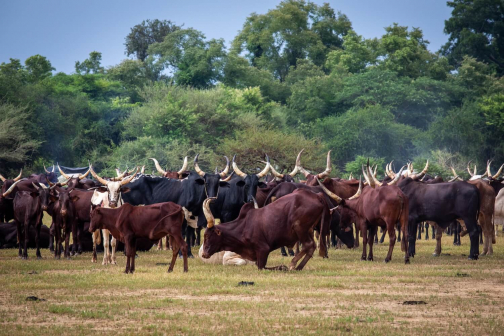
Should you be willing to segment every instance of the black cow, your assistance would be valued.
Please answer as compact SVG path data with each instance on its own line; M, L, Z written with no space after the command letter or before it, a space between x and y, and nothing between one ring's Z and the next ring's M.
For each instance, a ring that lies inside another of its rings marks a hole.
M399 182L398 186L409 199L408 242L409 240L409 255L414 257L417 228L418 223L424 221L433 221L437 223L439 227L445 229L453 220L460 219L464 221L470 236L471 244L469 258L474 260L478 259L479 253L479 247L477 219L480 203L480 199L478 189L474 186L464 182L428 184L414 180L410 178L405 178Z
M44 165L44 167L45 173L37 174L33 174L29 176L30 179L35 180L40 184L44 184L44 185L48 186L49 182L53 183L57 183L58 181L57 176L55 172L55 166L53 165L52 171L48 171Z

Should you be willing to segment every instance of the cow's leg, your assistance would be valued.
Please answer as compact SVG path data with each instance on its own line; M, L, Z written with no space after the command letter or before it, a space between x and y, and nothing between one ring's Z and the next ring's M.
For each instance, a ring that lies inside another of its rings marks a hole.
M287 255L287 254L286 250L284 246L281 247L281 252L282 256L286 257Z
M51 231L53 230L50 230L49 241L49 248L50 252L54 252L54 238L55 238L52 232ZM52 223L51 227L53 225Z
M294 249L288 248L288 252L289 256L294 256L295 254L293 250Z
M24 240L23 238L24 244L23 251L23 255L22 259L28 259L27 246L28 248L29 240L29 233L28 235L29 224L28 219L25 219L24 228ZM21 245L21 242L20 243Z
M296 246L296 250L295 254L298 255L300 252L300 243L299 241L294 245Z
M379 243L382 243L380 244L384 243L385 235L387 232L387 230L382 230L382 235L379 241ZM389 232L389 236L390 238L390 234ZM395 228L394 229L395 231Z
M77 252L79 255L82 254L82 245L80 239L81 234L83 230L83 225L85 224L78 222L77 228L77 232L78 246Z
M458 221L456 221L455 226L455 232L457 239L457 246L460 246L461 244L461 239L460 241L462 228L461 225Z
M96 250L97 240L97 231L99 234L99 230L95 230L92 234L93 248L92 263L96 263L97 261L97 254Z
M367 252L368 234L368 228L366 224L362 224L361 226L360 224L360 230L362 235L363 241L362 240L363 249L361 257L361 260L366 260Z
M306 255L307 251L303 244L303 247L299 253L292 259L289 268L289 270L291 270L295 269L296 266L298 261L304 256Z
M386 224L389 237L389 250L387 256L385 260L386 263L390 261L391 260L394 247L396 240L395 226L393 223L389 223L387 222Z
M372 226L368 229L370 235L368 239L369 247L369 254L367 260L369 261L373 261L373 247L374 237L377 236L377 232L378 228L377 226Z
M336 234L334 230L331 230L330 239L331 237L331 245L327 245L329 246L333 246L332 247L336 248L337 241L336 240Z
M161 251L163 247L162 240L164 238L161 238L162 239L159 239L157 248L158 252L160 249Z
M134 259L135 257L134 253L133 256L131 253L133 249L132 248L132 241L131 236L126 236L124 240L125 244L125 251L127 259L125 271L126 274L130 273L131 266L131 259Z
M78 247L77 246L78 238L77 227L77 223L73 223L71 228L72 230L72 235L73 241L71 255L72 253L72 256L76 254L77 252Z
M186 240L187 246L188 258L194 258L194 257L191 250L192 243L192 239L194 234L194 231L195 229L188 225L187 227L186 234Z
M374 237L374 243L377 244L378 244L378 237L377 233Z
M16 220L15 221L17 228L17 232L18 250L18 257L22 259L23 255L22 248L23 248L22 241L23 241L22 234L22 223L21 223Z
M110 261L111 264L115 265L117 264L116 259L116 244L117 246L116 237L115 239L112 235L111 242L111 247L112 253Z
M201 245L201 234L202 228L200 227L199 226L196 230L196 245L199 246Z
M427 221L425 224L425 231L426 233L425 240L429 240L429 224Z
M295 269L299 271L303 269L306 264L313 255L313 254L316 249L316 245L314 240L308 238L308 239L303 242L303 245L304 257L300 264ZM300 255L303 254L301 251ZM292 267L292 262L291 265Z
M479 256L479 234L478 225L476 220L471 218L464 218L463 221L465 225L466 229L469 234L470 238L470 253L468 259L473 260L477 260Z
M435 228L433 223L432 221L431 227L431 231L432 229L431 236L433 240L435 237Z
M69 241L70 237L70 230L67 230L65 227L65 250L64 257L68 259L70 259L70 245Z
M360 230L357 223L354 223L355 231L355 237L354 244L354 248L358 248L359 246L359 234Z
M433 256L439 256L441 255L442 247L441 243L443 232L444 231L438 224L435 237L436 241L436 246L435 251L433 254Z
M36 242L36 253L37 259L42 259L41 253L40 250L40 232L42 223L40 221L36 227L36 238L35 236Z
M266 247L256 251L257 261L257 266L259 270L267 269L272 270L277 270L277 267L270 268L266 268L267 261L269 254L269 248Z
M400 225L397 229L398 233L397 234L397 240L400 244L401 240L401 229Z
M408 239L408 243L409 255L410 257L414 257L416 251L415 250L416 239L417 229L417 224L414 219L410 218L408 222L408 237L403 237L403 239Z
M421 222L417 224L419 229L418 228L418 233L417 240L421 240L421 234L423 230L423 222Z
M59 252L62 250L58 250L59 245L60 241L60 237L58 237L58 231L57 233L55 225L52 231L55 234L51 234L52 238L54 238L54 245L55 243L54 252L54 257L56 260L59 256ZM54 226L54 223L53 224ZM51 237L50 238L51 240Z
M104 255L103 258L102 265L106 265L109 264L110 259L109 254L109 242L110 234L108 230L104 229L102 230L103 240Z
M135 269L135 265L136 247L136 237L133 237L132 240L131 245L131 249L132 251L130 255L131 263L130 268L130 272L131 274L134 273Z

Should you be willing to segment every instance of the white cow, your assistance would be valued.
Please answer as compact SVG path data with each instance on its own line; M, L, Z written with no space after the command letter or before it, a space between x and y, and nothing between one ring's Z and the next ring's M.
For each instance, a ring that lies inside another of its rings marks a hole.
M131 182L131 181L135 176L138 171L138 167L132 175L122 180L117 181L113 180L106 180L97 175L90 165L90 172L103 186L96 189L95 188L91 203L96 206L100 206L108 208L115 208L120 207L123 203L121 192L126 192L130 190L128 188L124 189L123 186ZM112 235L112 252L110 255L109 246L109 241L110 231L103 229L102 233L104 237L104 258L102 264L105 265L109 263L116 264L115 254L116 246L116 240ZM92 262L96 262L96 244L99 244L99 240L97 236L99 236L99 232L97 231L93 233L93 257Z
M229 265L240 266L249 264L251 265L255 265L254 261L244 259L239 255L233 252L227 251L223 251L213 254L210 258L206 259L202 257L203 253L204 245L203 243L200 248L198 253L199 257L204 263L211 264L216 264Z
M498 194L495 201L494 216L495 232L496 236L497 234L497 225L502 225L504 228L504 189L501 189Z

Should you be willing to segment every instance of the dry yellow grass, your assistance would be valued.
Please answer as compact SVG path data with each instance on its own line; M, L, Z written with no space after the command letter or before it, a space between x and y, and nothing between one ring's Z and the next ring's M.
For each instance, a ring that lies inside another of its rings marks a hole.
M182 262L178 259L174 272L166 274L169 251L153 251L139 254L135 275L124 275L125 257L119 254L117 267L91 263L91 254L87 253L69 260L53 260L48 250L42 250L43 260L36 260L34 250L28 251L31 258L27 261L17 259L17 250L0 250L0 334L106 334L110 333L133 334L352 334L502 334L504 330L504 269L504 244L500 236L494 249L495 254L476 261L468 261L469 239L463 238L461 247L453 247L450 237L444 237L443 256L433 258L434 240L417 242L417 254L410 265L404 265L400 246L396 245L392 263L383 264L388 244L376 247L374 263L360 261L361 250L330 250L330 259L312 258L302 272L258 271L255 266L236 267L207 265L196 259L189 260L189 273L182 273ZM288 264L290 258L282 258L278 250L270 255L268 265ZM408 300L426 301L426 305L403 305ZM32 295L46 300L41 302L28 302L25 298ZM241 281L253 281L256 285L247 287L236 286Z

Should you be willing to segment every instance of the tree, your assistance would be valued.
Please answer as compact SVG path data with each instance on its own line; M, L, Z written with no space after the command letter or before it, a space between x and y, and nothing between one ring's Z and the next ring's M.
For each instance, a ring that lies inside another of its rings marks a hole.
M92 74L104 73L104 69L101 65L102 54L99 52L94 51L89 54L89 58L83 61L82 63L78 61L76 61L75 66L76 73L81 74L86 74L94 73Z
M345 165L345 170L348 174L352 173L353 177L357 179L362 175L362 166L367 164L369 159L370 168L377 165L377 178L381 180L381 176L384 174L384 170L385 162L384 158L367 157L359 155L357 155L355 160L347 162ZM365 181L363 176L362 178L364 182Z
M25 68L28 74L28 80L31 82L37 82L52 75L51 71L56 70L52 66L50 61L45 57L37 54L37 55L32 56L25 60Z
M24 108L17 107L10 104L0 104L0 162L2 166L23 165L25 161L27 161L29 157L39 146L40 142L33 140L26 130L29 115Z
M169 34L180 29L182 27L176 25L170 21L154 19L156 20L145 20L140 24L136 25L132 28L130 33L126 36L125 41L126 50L125 54L128 56L135 55L138 60L143 61L149 56L148 49L151 44L158 42L158 43L163 42L165 37Z
M500 75L504 74L504 2L501 0L454 0L448 2L448 6L453 8L451 18L445 21L445 33L449 35L449 40L441 49L442 53L448 57L452 65L458 66L465 55L469 55L483 62L493 65L497 70Z
M232 53L241 54L244 50L246 56L253 66L270 71L279 81L284 81L291 67L296 67L298 59L308 58L315 64L320 66L324 64L328 52L337 48L341 48L343 42L342 38L351 28L351 23L345 15L340 13L336 14L332 8L327 4L321 6L302 0L284 0L276 8L263 15L253 14L247 18L242 30L233 41Z
M166 65L168 69L174 73L175 82L180 85L186 85L198 88L206 88L214 85L217 81L221 79L226 56L224 41L223 39L205 41L205 36L200 32L191 28L178 30L167 35L164 41L152 44L148 52L159 57L159 62Z
M358 35L351 29L343 38L343 49L332 50L328 55L325 66L330 70L335 70L339 67L343 68L347 71L353 73L357 73L365 70L367 66L375 64L377 60L377 55L376 50L378 42L377 40L365 40L362 36Z

